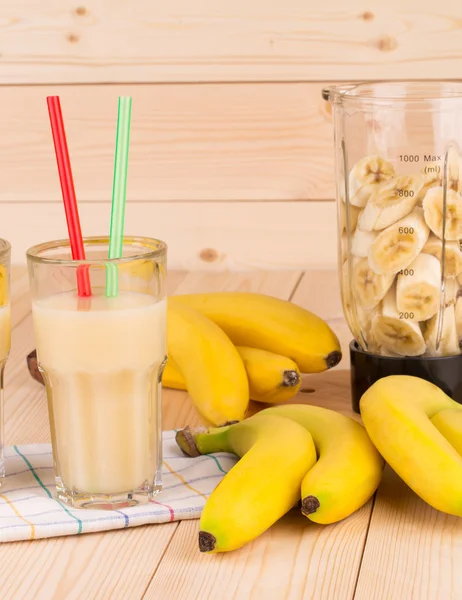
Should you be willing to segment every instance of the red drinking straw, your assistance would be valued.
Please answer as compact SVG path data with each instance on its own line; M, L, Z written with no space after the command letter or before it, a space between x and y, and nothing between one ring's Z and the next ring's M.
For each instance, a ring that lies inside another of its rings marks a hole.
M72 173L62 115L59 96L48 96L47 102L53 138L61 187L73 260L85 260L85 254ZM78 295L81 297L91 296L91 288L88 267L80 268L77 269L77 281Z

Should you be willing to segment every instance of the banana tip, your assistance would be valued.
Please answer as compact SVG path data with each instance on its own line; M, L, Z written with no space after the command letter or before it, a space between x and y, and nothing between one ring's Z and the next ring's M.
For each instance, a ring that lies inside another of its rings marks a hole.
M199 550L204 553L214 551L216 543L216 537L211 534L207 532L203 531L199 531Z
M326 356L325 360L327 368L330 369L334 367L338 364L339 364L342 358L342 354L341 351L332 351Z
M200 452L199 452L192 433L189 426L186 426L183 430L179 430L176 434L175 439L180 449L187 455L191 457L195 457L200 456Z
M308 496L302 499L301 507L301 511L303 515L307 516L311 514L315 513L320 506L320 501L314 496Z
M283 378L282 387L294 387L299 384L300 380L300 376L298 372L294 370L285 370L283 373Z

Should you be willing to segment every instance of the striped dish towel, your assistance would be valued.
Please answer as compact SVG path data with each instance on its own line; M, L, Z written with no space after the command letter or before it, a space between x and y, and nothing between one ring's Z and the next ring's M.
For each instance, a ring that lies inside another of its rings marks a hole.
M73 509L55 499L54 471L50 444L21 445L5 448L5 458L6 476L4 484L0 489L0 542L5 542L80 534L152 524L199 518L206 499L224 476L238 460L233 454L221 453L191 458L184 455L175 442L175 431L165 431L163 435L163 491L150 503L121 510L109 510Z

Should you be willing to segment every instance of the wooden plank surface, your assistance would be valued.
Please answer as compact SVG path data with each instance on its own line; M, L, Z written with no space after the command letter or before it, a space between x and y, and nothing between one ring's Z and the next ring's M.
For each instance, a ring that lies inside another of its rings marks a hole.
M431 508L407 487L390 468L387 468L381 485L377 494L355 598L359 600L421 600L460 600L462 596L462 571L460 567L462 556L462 519L439 512Z
M460 34L461 4L453 0L443 0L437 5L429 0L391 0L385 5L379 0L350 0L347 5L341 0L332 0L322 5L302 0L273 0L270 8L264 0L225 2L175 0L165 3L136 0L129 2L50 0L45 4L30 0L17 0L5 4L2 11L1 78L3 83L84 82L215 81L328 79L399 78L420 76L447 78L460 76L462 64L462 38Z
M127 201L125 228L126 235L146 235L167 241L169 269L222 271L314 269L335 268L337 264L336 208L334 202L216 203L185 203L180 206L168 203L143 203ZM23 204L13 203L0 207L3 230L8 233L12 248L13 262L24 263L26 250L31 244L68 237L63 207L57 203L43 204L37 203ZM85 204L79 211L84 235L107 235L109 231L110 203Z
M62 202L45 96L58 94L61 99L77 194L80 202L110 202L111 194L118 95L131 95L133 99L128 187L128 198L134 201L277 201L333 198L333 132L328 104L321 98L322 82L285 84L111 85L0 87L1 112L0 117L0 160L2 167L0 202L25 201Z
M284 598L291 600L449 600L462 598L462 581L459 566L462 556L462 533L460 520L434 511L421 501L387 468L376 498L351 517L335 525L324 527L310 523L294 510L257 540L238 551L211 556L200 554L197 547L198 520L95 534L0 545L0 596L2 600L121 599L175 600L186 596L192 600ZM341 339L346 333L342 324L336 270L303 273L291 272L191 273L170 271L168 293L222 290L257 291L292 300L329 320ZM16 307L11 355L8 363L6 391L6 444L50 441L44 389L29 377L24 357L34 344L24 266L12 272L14 302ZM350 409L348 369L337 368L327 373L305 376L296 401L328 407L359 419ZM199 424L199 418L186 392L163 391L163 429ZM262 408L258 403L251 403L250 414Z

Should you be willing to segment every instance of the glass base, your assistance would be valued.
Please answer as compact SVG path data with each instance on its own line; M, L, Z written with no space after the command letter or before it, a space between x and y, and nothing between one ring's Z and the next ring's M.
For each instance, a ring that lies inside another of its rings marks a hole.
M61 479L57 476L56 481L56 487L57 499L73 508L84 509L107 510L116 510L146 504L154 499L157 494L161 492L162 488L162 484L154 485L145 485L134 490L120 493L106 494L95 494L69 490L63 483Z

